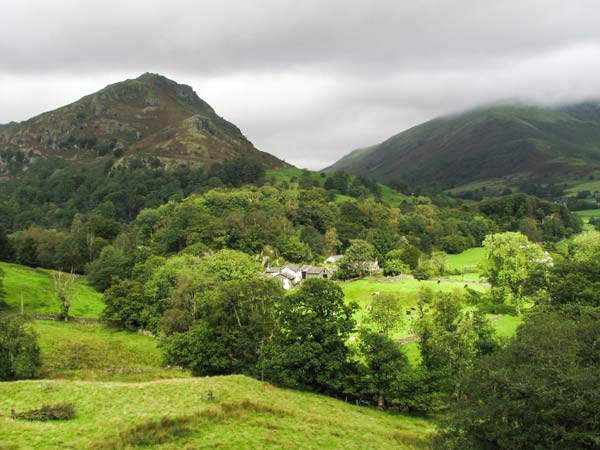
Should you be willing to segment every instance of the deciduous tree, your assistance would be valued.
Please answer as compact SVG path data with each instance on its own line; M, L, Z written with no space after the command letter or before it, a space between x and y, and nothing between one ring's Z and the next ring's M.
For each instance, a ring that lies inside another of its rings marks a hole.
M344 379L347 372L349 351L346 342L354 326L353 314L357 307L354 303L347 305L344 301L344 295L340 287L332 281L320 279L308 279L300 290L283 299L277 313L277 325L272 337L262 347L260 365L267 379L286 386L307 388L330 394L342 392Z
M522 306L526 299L534 295L546 285L551 259L538 244L532 243L522 233L506 232L490 235L484 240L483 245L486 250L487 254L482 266L482 273L488 280L492 286L492 296L496 302L513 304L517 314L521 313Z

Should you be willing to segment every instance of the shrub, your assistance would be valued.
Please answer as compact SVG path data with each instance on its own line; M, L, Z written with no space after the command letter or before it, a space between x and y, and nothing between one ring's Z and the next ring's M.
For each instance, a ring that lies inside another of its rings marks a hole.
M14 316L0 317L0 381L5 381L30 378L34 378L38 375L41 364L40 351L37 341L37 336L26 324L23 318Z
M424 269L418 269L413 272L413 274L414 278L420 281L423 280L427 280L431 277L431 273L428 271Z
M409 266L398 259L391 259L386 261L384 266L384 270L383 272L385 276L394 276L399 275L403 273L407 273L411 270Z

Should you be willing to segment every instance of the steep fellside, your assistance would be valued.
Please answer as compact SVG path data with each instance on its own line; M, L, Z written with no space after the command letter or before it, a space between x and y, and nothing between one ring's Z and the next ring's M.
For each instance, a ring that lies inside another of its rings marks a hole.
M243 157L258 160L267 167L273 168L287 166L284 162L269 154L258 150L246 138L236 126L217 115L210 105L198 97L191 87L179 84L160 75L147 73L138 78L110 85L102 90L56 110L42 114L24 122L7 124L0 127L0 150L20 150L29 160L38 157L53 157L72 160L95 158L110 154L128 159L135 156L142 158L156 157L166 165L178 164L182 162L205 166L232 158Z
M518 105L481 108L461 114L437 118L396 135L378 145L354 151L324 170L329 171L341 170L358 175L365 175L384 182L399 179L413 186L446 189L469 184L489 182L507 186L515 185L523 181L542 183L562 183L572 185L595 176L600 170L600 103L589 102L556 108L546 108Z

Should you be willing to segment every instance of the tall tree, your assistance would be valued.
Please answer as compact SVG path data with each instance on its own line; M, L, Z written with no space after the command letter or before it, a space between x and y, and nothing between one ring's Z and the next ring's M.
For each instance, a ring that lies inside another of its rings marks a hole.
M537 244L530 242L522 233L506 232L487 236L483 243L487 254L482 267L482 273L488 280L492 287L492 296L497 303L506 303L514 305L517 314L521 314L521 309L526 299L534 295L547 284L547 276L551 261L550 255L544 253L543 249Z
M187 330L173 333L164 340L165 358L169 363L191 368L195 375L219 375L233 373L245 373L251 375L258 375L257 362L260 348L273 333L275 305L283 298L283 290L276 281L254 276L246 279L221 282L213 285L205 284L205 288L194 301L198 318Z
M369 243L363 240L356 239L351 241L351 243L339 265L343 278L355 278L364 276L369 274L375 255L373 246Z
M338 285L328 280L318 279L308 279L304 284L302 289L284 298L278 310L276 328L271 339L264 344L261 351L261 366L267 379L286 386L307 388L326 393L338 393L342 391L344 379L347 372L349 351L345 343L354 327L353 313L358 307L354 303L347 305L344 301L344 294Z
M551 272L551 281L549 290L551 302L555 304L577 304L593 306L600 306L600 231L588 231L575 237L568 248L568 253L562 258L557 258Z
M438 378L443 390L450 390L457 376L472 365L475 358L484 354L493 352L497 347L490 324L476 312L465 311L463 298L457 293L440 293L434 296L430 313L425 314L416 324L415 328L421 342L419 342L423 367ZM427 291L422 291L423 297L427 296Z
M372 302L369 316L369 320L375 327L375 328L385 336L389 337L403 325L403 309L399 298L395 295L388 293L384 293L374 297Z
M407 357L402 351L399 345L393 342L388 336L373 332L366 329L361 330L359 341L359 347L362 363L362 380L366 393L374 397L379 408L385 407L386 403L390 403L395 397L396 392L404 381L404 376L410 369Z

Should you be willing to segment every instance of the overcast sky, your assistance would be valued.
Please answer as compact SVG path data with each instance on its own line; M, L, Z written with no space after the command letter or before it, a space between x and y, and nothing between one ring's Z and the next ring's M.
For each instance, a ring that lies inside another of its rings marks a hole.
M596 0L365 0L221 0L217 1L193 0L19 0L0 4L0 123L22 120L73 101L114 82L139 76L142 72L158 72L181 83L188 84L221 115L236 124L256 146L298 166L319 170L355 148L375 144L398 132L439 115L498 100L519 99L553 104L600 97L600 3Z

